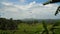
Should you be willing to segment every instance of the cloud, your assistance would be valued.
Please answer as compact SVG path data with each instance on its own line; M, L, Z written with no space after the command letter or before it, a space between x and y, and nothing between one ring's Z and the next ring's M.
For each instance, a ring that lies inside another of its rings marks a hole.
M4 2L1 3L7 6L9 6L14 5L12 3Z
M4 16L4 17L8 18L12 18L11 17L15 19L19 19L30 18L43 19L55 19L60 18L59 16L58 18L59 14L58 16L54 16L54 14L56 10L58 5L56 4L51 4L44 6L42 5L44 4L38 3L37 3L34 1L30 3L25 5L19 5L12 3L3 2L1 3L5 6L1 9L0 10L0 11L5 13Z
M48 7L54 7L52 6L57 7L59 6L56 4L47 4L49 5L44 5Z
M15 5L12 3L3 2L1 3L7 6L13 6L20 9L25 10L32 7L36 2L35 1L33 2L29 3L31 4L25 5Z

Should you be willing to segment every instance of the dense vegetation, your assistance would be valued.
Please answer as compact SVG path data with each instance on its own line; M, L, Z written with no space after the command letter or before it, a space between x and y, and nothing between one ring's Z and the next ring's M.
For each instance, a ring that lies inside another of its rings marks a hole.
M48 19L50 20L34 20L36 19L32 20L13 20L12 18L8 19L4 18L0 18L0 34L59 34L60 32L60 20L58 19L59 20L55 19L57 20L53 19L55 20Z

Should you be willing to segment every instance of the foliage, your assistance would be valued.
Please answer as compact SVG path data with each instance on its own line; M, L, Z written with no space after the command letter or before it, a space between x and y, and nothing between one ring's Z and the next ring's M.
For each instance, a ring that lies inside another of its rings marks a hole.
M60 20L56 20L54 24L53 21L48 20L51 21L49 22L43 21L42 22L34 21L34 24L31 20L31 24L30 21L26 21L18 20L13 20L11 17L10 19L0 18L0 34L59 34L60 32L60 28L59 30L60 26ZM53 23L49 23L51 22L52 22Z

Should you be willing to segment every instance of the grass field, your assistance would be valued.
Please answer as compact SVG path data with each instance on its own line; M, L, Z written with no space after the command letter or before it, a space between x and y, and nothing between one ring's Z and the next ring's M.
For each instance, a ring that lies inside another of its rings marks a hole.
M41 34L44 29L43 26L43 24L41 23L32 24L20 23L18 26L18 30L13 31L15 30L11 31L12 30L0 30L0 34ZM60 29L56 29L55 32L55 34L60 34ZM49 29L53 26L51 24L47 24L48 30L51 30ZM49 33L51 34L53 32L49 31ZM59 27L60 27L60 26L56 26Z

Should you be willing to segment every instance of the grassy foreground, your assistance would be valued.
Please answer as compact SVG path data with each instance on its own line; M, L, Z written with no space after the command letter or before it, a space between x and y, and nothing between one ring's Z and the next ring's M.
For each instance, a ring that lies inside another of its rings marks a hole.
M41 23L32 24L20 23L18 26L18 30L11 30L13 31L9 30L0 30L0 34L41 34L44 29L43 26L43 24ZM60 34L60 29L56 29L55 32L55 34ZM48 30L50 30L52 26L51 24L47 24ZM53 32L49 31L50 34ZM56 26L59 27L60 27L60 26Z

